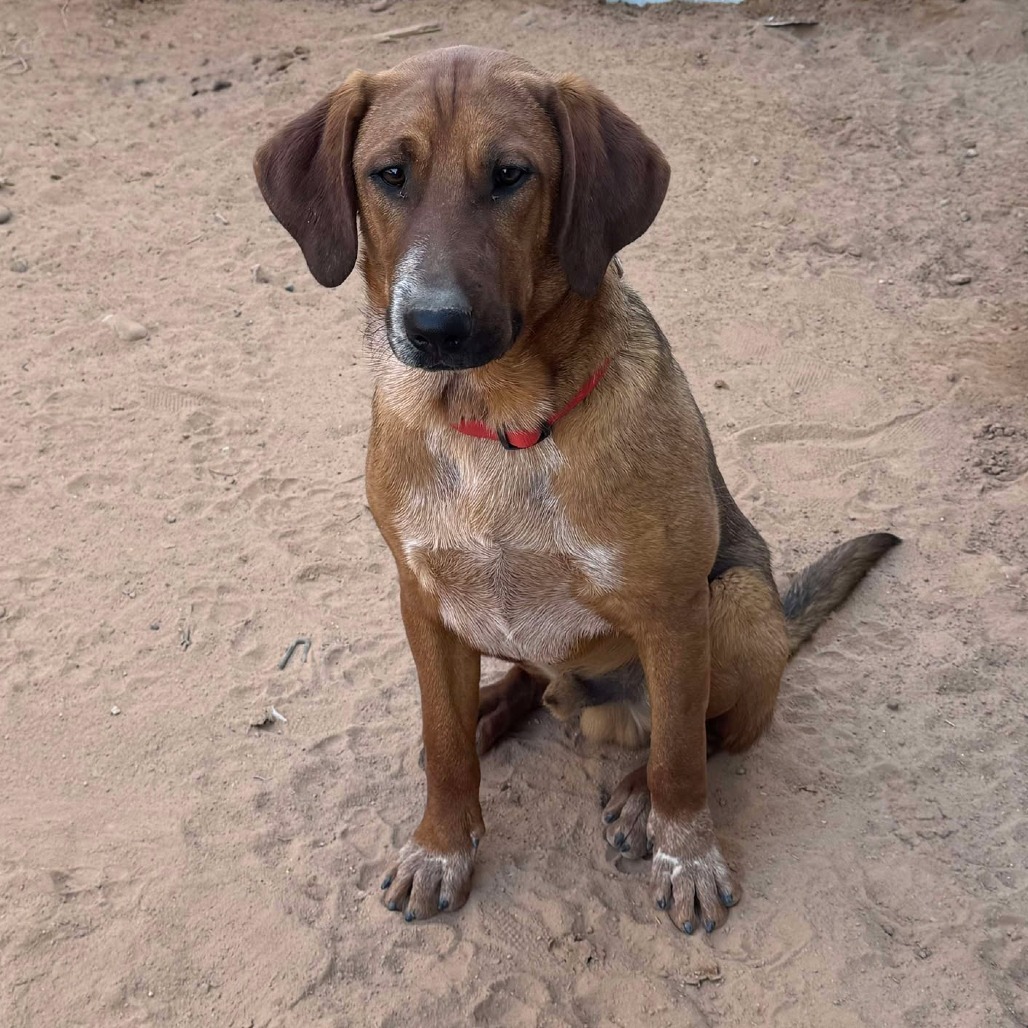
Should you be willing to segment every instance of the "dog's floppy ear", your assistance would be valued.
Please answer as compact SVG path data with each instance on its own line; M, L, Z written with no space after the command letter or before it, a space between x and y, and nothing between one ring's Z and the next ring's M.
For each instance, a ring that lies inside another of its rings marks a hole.
M556 126L562 151L562 175L552 228L555 249L572 290L586 297L594 295L614 254L644 233L658 213L668 186L671 168L655 143L603 93L575 75L560 78L549 98L550 114Z
M359 124L367 105L367 75L357 70L336 90L311 109L290 122L258 150L254 159L254 170L260 190L273 214L300 246L312 275L322 286L338 287L352 271L357 257L357 192L351 163Z

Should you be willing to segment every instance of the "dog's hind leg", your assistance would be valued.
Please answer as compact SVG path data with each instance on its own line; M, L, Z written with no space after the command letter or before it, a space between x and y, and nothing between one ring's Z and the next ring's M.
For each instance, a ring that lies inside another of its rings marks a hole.
M500 679L481 689L476 737L476 745L479 755L486 753L504 736L516 728L541 705L549 679L516 664Z
M786 623L777 592L765 576L754 568L732 567L710 583L711 680L707 714L709 742L733 752L746 749L760 737L772 719L782 675L790 655Z
M865 535L836 546L795 578L781 601L769 578L758 569L740 566L730 567L710 583L711 683L708 710L708 735L729 751L738 752L754 744L771 721L782 673L790 656L848 596L872 566L900 540L887 532Z

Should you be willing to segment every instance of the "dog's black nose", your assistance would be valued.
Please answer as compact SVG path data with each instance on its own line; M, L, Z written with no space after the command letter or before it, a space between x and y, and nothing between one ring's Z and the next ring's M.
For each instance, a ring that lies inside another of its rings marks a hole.
M462 310L450 308L433 309L421 308L411 308L404 315L404 328L408 339L418 350L439 353L454 349L467 342L472 333L472 323L470 314Z

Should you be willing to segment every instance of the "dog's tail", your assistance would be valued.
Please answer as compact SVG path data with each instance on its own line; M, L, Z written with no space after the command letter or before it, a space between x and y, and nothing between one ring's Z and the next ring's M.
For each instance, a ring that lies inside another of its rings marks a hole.
M794 654L833 611L841 605L874 564L888 551L902 541L891 533L881 532L861 536L835 547L796 576L787 589L782 601L787 623L790 654Z

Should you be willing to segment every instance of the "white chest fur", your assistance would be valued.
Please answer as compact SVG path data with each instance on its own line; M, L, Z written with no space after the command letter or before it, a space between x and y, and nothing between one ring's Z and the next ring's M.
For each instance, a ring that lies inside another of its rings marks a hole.
M406 561L425 589L437 597L444 622L467 643L486 654L539 665L558 665L582 639L608 634L611 626L576 598L574 587L584 579L598 592L611 590L619 584L619 557L608 548L590 543L571 523L551 485L562 458L552 441L526 450L510 453L494 442L454 435L430 441L437 461L436 473L428 486L411 489L395 515Z

